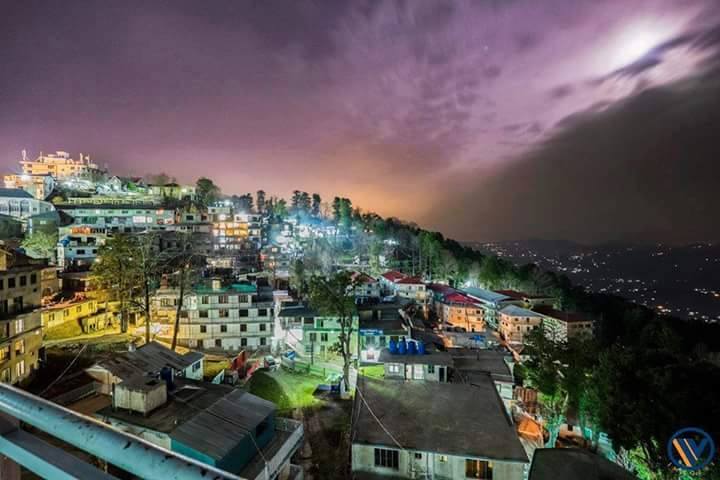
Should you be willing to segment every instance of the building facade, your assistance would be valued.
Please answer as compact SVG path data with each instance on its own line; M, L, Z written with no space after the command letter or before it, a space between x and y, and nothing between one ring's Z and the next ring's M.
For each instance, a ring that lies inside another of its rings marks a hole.
M40 310L42 297L41 286L41 277L45 264L30 258L20 253L1 249L0 254L0 381L15 384L25 382L38 367L39 361L38 353L42 343L42 334Z
M498 331L505 340L512 343L523 343L525 336L532 331L542 327L543 316L536 312L520 307L514 305L510 305L499 311L499 327Z

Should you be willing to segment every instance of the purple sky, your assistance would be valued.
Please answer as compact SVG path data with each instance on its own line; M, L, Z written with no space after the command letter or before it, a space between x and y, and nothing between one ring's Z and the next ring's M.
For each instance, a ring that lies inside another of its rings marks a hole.
M587 222L554 220L552 201L533 213L544 221L528 220L526 203L556 195L558 185L542 189L548 178L564 175L533 156L561 136L571 142L578 123L590 116L615 115L622 121L625 105L646 92L669 87L686 90L687 98L715 78L720 40L720 9L716 0L636 0L628 1L532 0L432 2L288 1L84 1L13 2L0 20L0 166L14 171L21 150L84 152L117 172L139 174L166 171L187 182L204 175L214 178L227 194L263 189L283 196L295 188L351 197L356 204L385 215L397 215L462 239L503 239L538 235L592 241L632 236L673 240L703 239L716 233L699 229L686 238L671 235L665 226L679 210L669 209L649 217L653 225L640 225L658 192L641 193L615 211L597 203L591 205L610 220L629 210L627 221L589 232ZM512 193L520 181L534 192L522 201ZM522 172L543 164L536 183ZM614 179L607 178L608 189L592 193L599 198L610 194ZM662 162L683 168L679 154ZM583 136L602 143L601 133ZM671 101L686 104L682 93ZM622 162L632 170L634 157ZM565 183L581 181L568 176ZM687 189L696 188L689 177Z

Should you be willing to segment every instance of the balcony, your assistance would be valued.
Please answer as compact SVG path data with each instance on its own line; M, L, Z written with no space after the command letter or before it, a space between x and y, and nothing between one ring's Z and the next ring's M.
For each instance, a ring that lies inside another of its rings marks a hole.
M302 445L304 437L304 430L302 422L286 418L276 417L275 434L273 438L261 451L267 460L267 477L265 476L266 470L262 457L258 455L240 472L240 476L252 480L272 480L277 478L286 466L284 479L293 480L302 480L303 472L301 468L289 463L291 458Z

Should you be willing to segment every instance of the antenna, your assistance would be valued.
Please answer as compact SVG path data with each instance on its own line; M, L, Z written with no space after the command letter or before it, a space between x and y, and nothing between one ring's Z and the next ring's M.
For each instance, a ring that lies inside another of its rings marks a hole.
M27 161L27 151L26 149L22 149L21 153L22 157L22 161Z

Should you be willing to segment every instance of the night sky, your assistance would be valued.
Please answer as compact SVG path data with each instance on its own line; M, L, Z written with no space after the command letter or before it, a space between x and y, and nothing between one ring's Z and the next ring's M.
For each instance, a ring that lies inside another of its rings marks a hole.
M14 172L23 147L32 155L58 150L82 152L119 173L145 174L166 171L184 182L209 175L229 194L261 189L284 196L294 189L346 196L365 209L410 220L462 240L497 240L535 237L597 242L612 240L680 242L720 239L719 202L720 162L720 3L716 0L508 0L457 2L391 1L145 1L3 1L0 20L0 168Z

